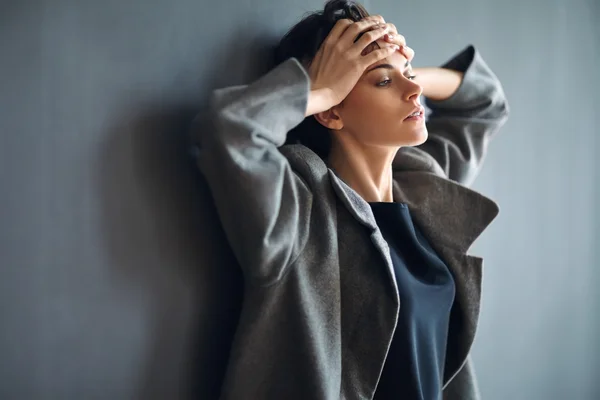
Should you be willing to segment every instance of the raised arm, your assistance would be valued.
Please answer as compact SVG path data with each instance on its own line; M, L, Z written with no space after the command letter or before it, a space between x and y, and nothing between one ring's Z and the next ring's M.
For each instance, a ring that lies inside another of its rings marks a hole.
M426 123L429 134L428 140L418 147L431 155L442 168L448 178L465 185L470 185L478 174L486 154L489 141L506 121L509 110L508 104L500 82L473 46L469 46L440 67L461 72L463 76L456 91L448 99L436 100L425 96L425 105L431 110Z
M196 131L193 136L197 143L198 164L209 185L227 237L247 278L266 286L280 280L301 252L307 240L313 198L310 186L310 171L299 166L294 170L278 148L284 144L288 131L297 126L307 116L327 110L343 100L369 65L388 56L397 50L397 46L390 45L363 56L362 52L367 45L385 34L386 29L380 16L370 16L358 22L347 19L337 21L307 69L292 56L250 85L235 86L216 90L211 98L208 128L203 131Z
M288 161L276 148L284 144L287 133L304 119L310 90L310 80L305 70L295 58L290 58L251 84L217 89L212 93L207 121L193 129L192 138L196 151L198 165L208 183L226 235L247 280L263 285L267 285L280 279L288 267L300 253L306 241L312 202L312 194L306 181L297 172L293 171Z

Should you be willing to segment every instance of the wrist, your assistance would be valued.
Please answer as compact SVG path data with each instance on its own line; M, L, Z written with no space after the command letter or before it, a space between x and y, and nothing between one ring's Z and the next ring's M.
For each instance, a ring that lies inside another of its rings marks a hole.
M421 67L417 68L413 68L413 74L416 76L414 80L421 86L423 91L422 94L426 97L430 97L432 92L432 87L434 84L434 79L435 71L437 67Z
M332 94L330 89L326 88L321 88L317 89L311 89L308 97L307 108L305 112L305 117L327 110L331 108L332 100Z
M421 85L423 89L423 95L433 100L440 101L447 99L453 95L461 84L464 74L458 71L437 67L426 67L422 68L414 68L413 70L416 76L415 81Z

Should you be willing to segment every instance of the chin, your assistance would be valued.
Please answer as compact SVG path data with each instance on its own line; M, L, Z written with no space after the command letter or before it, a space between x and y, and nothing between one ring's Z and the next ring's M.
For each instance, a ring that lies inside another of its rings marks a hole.
M419 145L425 143L427 141L428 137L428 132L426 128L425 127L421 133L421 139L419 143Z
M415 132L411 135L412 137L410 141L407 141L406 146L418 146L424 143L425 143L428 138L428 132L426 128L424 127L425 128L419 130Z

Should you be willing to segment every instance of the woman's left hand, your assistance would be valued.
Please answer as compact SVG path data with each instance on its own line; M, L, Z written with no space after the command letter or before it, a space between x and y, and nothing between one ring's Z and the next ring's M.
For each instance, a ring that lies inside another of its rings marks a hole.
M395 25L391 23L385 23L389 28L389 33L385 35L383 39L377 41L383 41L383 43L391 43L396 44L400 46L399 52L410 62L414 57L415 53L414 50L407 46L405 36L398 34L397 29Z

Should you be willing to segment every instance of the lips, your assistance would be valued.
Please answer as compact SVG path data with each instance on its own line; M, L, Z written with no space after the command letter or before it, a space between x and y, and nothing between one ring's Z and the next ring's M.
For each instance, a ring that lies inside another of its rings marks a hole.
M420 116L422 117L424 113L424 110L422 106L417 106L419 107L414 108L408 115L405 119L405 120L411 117L414 113L418 112L420 114L417 116Z

